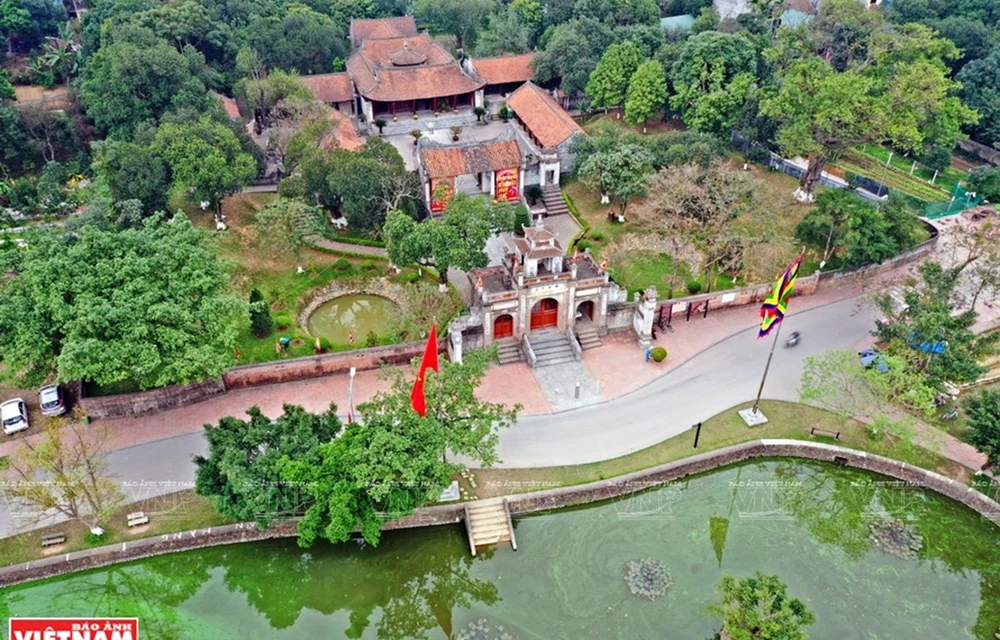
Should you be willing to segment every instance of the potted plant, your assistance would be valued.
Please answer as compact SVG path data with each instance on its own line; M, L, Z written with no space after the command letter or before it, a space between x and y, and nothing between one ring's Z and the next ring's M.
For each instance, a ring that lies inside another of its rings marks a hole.
M398 116L394 114L392 119L394 123L398 121Z
M439 103L440 110L443 111L448 111L452 109L452 107L449 101L448 100L444 100Z
M452 134L452 141L457 142L461 133L462 133L463 129L461 126L455 126L449 127Z
M473 111L477 118L477 122L482 122L482 118L487 114L487 110L483 107L475 107Z
M666 359L668 354L667 350L661 346L653 347L650 357L654 362L659 363Z
M418 120L419 119L419 115L417 113L413 113L413 118L414 120Z
M373 121L373 124L378 128L380 136L383 132L383 130L387 123L383 118L378 118Z
M419 130L413 130L409 133L414 139L414 146L417 146L419 140L423 135L423 133Z

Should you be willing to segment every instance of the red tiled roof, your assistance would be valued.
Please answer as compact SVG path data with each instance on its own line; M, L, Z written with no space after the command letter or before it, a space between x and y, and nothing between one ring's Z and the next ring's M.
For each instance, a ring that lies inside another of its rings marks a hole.
M237 120L241 119L239 108L235 99L213 92L212 94L221 104L223 108L231 119Z
M794 10L813 15L817 14L817 9L810 0L786 0L785 4L788 9Z
M488 85L503 84L530 81L534 75L532 64L535 57L531 52L526 54L478 59L473 61L474 68L481 79L485 80Z
M316 100L326 103L332 103L349 102L353 100L353 85L350 75L345 72L327 74L302 76L301 81L312 93Z
M531 82L527 82L511 94L507 100L507 104L514 112L516 116L546 150L558 146L576 134L583 133L583 130L572 118L547 92Z
M360 19L352 20L350 26L350 35L353 46L357 47L367 38L390 38L400 36L416 35L417 31L414 16L402 16L393 18L377 19Z
M460 146L422 149L420 155L428 178L440 178L481 173L516 167L521 165L521 155L515 140L504 140Z
M320 141L320 147L325 150L330 151L337 149L342 149L348 151L360 151L364 145L350 120L338 112L331 110L326 119L334 123Z
M394 68L395 64L393 58L399 56L405 49L412 54L423 55L426 59L425 64L429 66L454 62L453 56L441 45L435 41L426 33L422 33L412 36L370 40L366 40L355 55L361 55L373 69Z

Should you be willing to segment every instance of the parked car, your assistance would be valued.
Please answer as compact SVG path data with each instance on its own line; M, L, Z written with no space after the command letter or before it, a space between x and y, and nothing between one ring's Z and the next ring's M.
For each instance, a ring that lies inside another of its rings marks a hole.
M39 391L39 403L41 410L42 416L58 416L63 414L66 410L63 393L60 387L56 385L48 385L43 387Z
M17 398L1 403L0 406L0 421L2 421L3 429L5 434L9 435L29 428L28 413L26 405L23 399Z

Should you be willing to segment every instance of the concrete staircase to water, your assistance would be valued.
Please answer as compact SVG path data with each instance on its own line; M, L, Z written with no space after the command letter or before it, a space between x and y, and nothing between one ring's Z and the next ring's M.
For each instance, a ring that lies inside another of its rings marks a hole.
M566 214L570 211L562 194L561 188L557 185L548 185L543 188L543 201L549 216Z
M514 533L506 500L502 498L495 498L470 502L465 505L465 519L472 556L476 554L476 548L485 545L493 545L503 542L509 542L513 550L517 549Z
M554 329L548 329L533 332L528 335L528 340L531 347L536 356L536 368L561 364L576 361L576 357L569 342L571 338L566 334Z

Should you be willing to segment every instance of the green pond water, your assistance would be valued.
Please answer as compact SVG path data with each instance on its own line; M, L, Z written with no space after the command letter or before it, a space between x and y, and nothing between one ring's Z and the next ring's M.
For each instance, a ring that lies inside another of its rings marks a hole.
M349 337L352 333L356 344L362 344L371 330L379 337L389 332L392 320L396 318L400 311L398 306L389 299L377 296L365 295L345 295L326 302L317 307L309 317L307 321L309 333L317 337L326 337L334 344L349 344Z
M460 525L386 534L377 549L353 543L302 550L291 540L220 547L155 558L3 590L0 595L1 616L139 616L144 639L369 638L500 638L499 627L516 639L602 638L707 640L721 625L706 611L722 574L747 575L756 570L777 574L817 615L809 637L836 640L993 639L1000 626L1000 531L981 516L939 496L883 478L813 462L765 460L728 468L623 500L517 519L518 552L505 547L471 557ZM623 579L623 563L645 556L664 561L676 579L667 595L652 601L632 596ZM925 542L916 559L904 559L878 551L870 541L870 524L891 516L912 525ZM494 633L469 635L468 626L484 619Z

